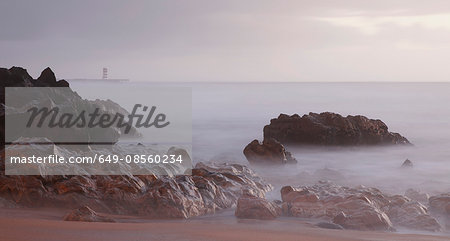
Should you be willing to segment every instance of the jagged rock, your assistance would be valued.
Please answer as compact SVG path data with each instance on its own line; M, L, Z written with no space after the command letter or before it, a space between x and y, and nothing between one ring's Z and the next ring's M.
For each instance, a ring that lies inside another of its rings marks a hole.
M92 222L115 222L114 220L108 217L101 215L98 214L88 206L84 206L77 209L73 210L66 215L63 220L66 221L73 221Z
M344 117L335 113L325 112L320 114L314 113L310 113L301 117L296 114L289 116L281 113L278 118L272 119L269 125L264 126L264 138L273 138L284 144L330 145L372 145L395 144L411 144L406 138L397 133L389 132L387 125L380 120L374 120L360 115Z
M42 86L50 86L48 87L56 86L57 81L54 72L48 67L42 71L40 76L38 77L37 82Z
M435 218L429 215L426 207L420 203L416 201L412 201L406 197L399 195L388 197L390 204L387 208L386 214L390 217L392 222L399 226L419 230L427 231L436 232L441 230L441 226Z
M285 150L284 146L273 138L268 138L270 139L265 139L261 144L258 140L254 140L250 143L244 148L243 152L247 159L251 164L294 164L298 161L293 157L291 153Z
M36 80L32 78L25 69L18 67L13 67L9 69L0 68L0 78L1 88L0 97L1 103L0 108L0 123L2 127L0 130L0 144L4 145L5 135L4 129L5 118L18 125L10 126L11 132L16 135L11 137L12 141L20 137L31 137L44 136L53 141L66 142L70 141L59 141L66 136L72 136L71 141L76 142L104 142L115 143L121 135L129 137L139 137L140 135L134 127L131 128L130 133L125 135L122 130L118 128L114 125L109 128L66 128L63 133L61 129L47 128L45 126L38 128L24 128L27 119L26 110L35 107L40 108L45 107L50 109L54 107L59 107L62 113L72 113L76 115L84 111L90 113L96 108L100 107L101 110L99 114L109 113L124 112L126 117L129 113L117 104L111 101L90 101L82 99L77 93L68 88L36 91L32 95L24 94L9 102L8 113L5 113L5 87L69 87L69 83L64 80L57 81L54 73L50 68L46 68Z
M166 176L145 175L101 176L7 176L2 172L0 176L0 198L14 202L19 206L28 207L53 207L76 208L80 206L87 206L101 212L112 214L140 215L152 218L184 218L213 213L218 210L230 208L237 203L238 198L244 194L264 197L266 192L272 189L271 185L267 183L247 167L237 164L223 164L209 165L199 162L192 171L192 175ZM4 166L4 157L0 164Z
M254 219L261 219L265 220L274 219L281 215L281 208L276 204L265 199L259 197L249 196L243 196L238 199L237 206L235 212L235 216L239 218Z
M412 201L406 197L402 196L391 196L384 194L379 189L362 187L352 188L335 185L329 182L319 182L318 184L311 186L298 187L286 186L281 189L281 195L283 202L282 206L283 214L290 216L308 218L319 218L331 221L347 229L370 230L381 230L390 231L395 230L394 226L413 228L418 230L433 231L437 231L442 228L436 219L429 215L428 210L420 203Z
M401 166L403 168L411 168L413 167L413 163L408 159L406 159Z

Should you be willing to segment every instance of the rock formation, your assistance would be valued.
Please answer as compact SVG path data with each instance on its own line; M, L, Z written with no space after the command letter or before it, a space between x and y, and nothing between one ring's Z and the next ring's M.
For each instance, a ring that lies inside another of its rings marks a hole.
M291 153L285 150L284 146L273 138L268 138L270 139L265 139L261 144L258 140L254 140L250 143L244 148L243 152L249 163L254 164L294 164L298 161L293 157Z
M114 220L108 217L101 215L100 215L93 210L89 207L88 206L84 206L77 209L75 209L68 213L63 219L65 221L72 221L93 222L115 222Z
M310 113L301 117L296 114L289 116L281 113L278 118L272 119L269 125L264 126L264 138L273 138L284 144L328 145L340 145L344 146L355 145L380 145L403 144L411 144L406 138L397 133L389 132L387 125L380 120L374 120L360 115L344 117L335 113L325 112L320 114L314 113Z
M52 207L77 208L81 206L87 206L98 211L111 214L119 214L140 215L155 218L187 218L204 214L213 213L218 210L232 207L243 193L250 193L255 196L263 197L272 187L251 170L244 166L236 164L224 164L208 165L199 162L192 171L192 176L184 175L171 177L167 176L144 175L136 176L5 176L3 170L0 176L0 198L14 202L17 206L32 207Z
M331 221L347 229L368 230L379 230L390 231L394 230L396 226L428 231L439 231L441 227L437 220L429 214L427 208L418 202L413 201L406 197L398 195L394 196L389 196L374 188L367 188L363 187L355 188L342 187L328 182L321 182L312 186L298 187L286 186L281 189L283 215L307 218L319 218Z
M401 167L404 168L411 168L413 167L413 163L408 159L407 159L402 163Z
M235 216L239 218L252 219L258 219L267 220L274 219L281 215L281 208L276 204L263 198L250 195L243 195L238 199L237 203L237 207L235 211Z
M1 144L4 145L5 135L4 131L5 125L5 118L10 118L11 122L18 121L26 121L26 110L35 107L46 107L50 109L54 107L58 107L66 113L81 113L84 109L90 113L96 108L100 108L100 114L114 112L127 112L117 104L111 101L91 101L83 99L75 92L68 88L56 88L50 91L44 89L34 92L31 96L25 94L19 97L17 101L11 101L8 105L8 115L5 117L5 87L69 87L69 83L64 80L57 81L54 73L50 68L46 68L36 80L32 78L25 69L18 67L13 67L9 69L0 68L0 81L1 85L0 98L1 102L0 119L0 134ZM13 133L17 136L11 138L44 136L53 141L62 137L60 136L71 136L75 139L81 138L88 142L87 140L108 140L107 142L115 143L122 134L121 129L113 127L107 128L97 128L92 130L79 128L68 128L66 133L49 128L22 128L25 124L19 124L16 126L10 126L11 130L9 133ZM132 126L128 137L139 137L139 132Z

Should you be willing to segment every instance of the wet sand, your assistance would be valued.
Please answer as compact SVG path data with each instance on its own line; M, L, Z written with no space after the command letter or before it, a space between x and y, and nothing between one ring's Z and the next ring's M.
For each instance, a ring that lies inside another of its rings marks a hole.
M217 215L194 218L187 220L148 220L131 217L119 217L120 223L94 223L61 221L67 210L33 209L8 209L2 208L0 212L0 240L125 240L303 240L314 241L335 240L339 241L350 240L403 240L407 241L424 240L450 240L448 234L437 235L433 234L408 234L377 232L321 229L316 227L308 220L285 218L270 221L248 220L239 220L234 217L231 210Z

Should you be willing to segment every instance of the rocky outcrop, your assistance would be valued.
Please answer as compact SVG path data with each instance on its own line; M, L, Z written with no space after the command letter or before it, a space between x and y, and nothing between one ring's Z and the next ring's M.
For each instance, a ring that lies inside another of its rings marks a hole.
M37 79L34 79L28 74L26 69L19 67L13 67L9 69L4 68L0 68L0 81L2 84L2 88L5 87L69 87L69 83L65 80L61 80L57 81L54 73L50 68L46 68Z
M400 195L395 196L391 196L384 194L378 189L365 187L351 188L335 185L329 182L319 182L318 184L311 186L298 187L286 186L281 189L283 215L307 218L318 218L328 220L347 229L368 230L378 230L391 231L398 227L404 227L428 231L437 231L442 228L436 219L429 215L427 208L418 202L412 201L408 198Z
M100 215L93 210L89 207L88 206L84 206L77 209L75 209L68 213L63 219L65 221L73 221L92 222L115 222L113 219L102 215Z
M406 138L397 133L389 132L387 125L380 120L374 120L360 115L344 117L335 113L325 112L320 114L314 113L310 113L301 117L296 114L289 116L281 113L278 118L272 119L269 125L264 126L264 138L273 138L279 141L283 144L329 145L340 145L344 146L357 145L381 145L404 144L411 144Z
M281 215L281 209L278 205L263 198L248 195L244 195L238 199L237 206L235 212L235 216L239 218L252 219L258 219L267 220L274 219Z
M294 164L298 161L293 157L291 153L285 150L284 146L273 138L268 138L270 139L265 139L261 144L258 140L254 140L250 143L244 148L243 152L249 163L254 164Z
M14 202L17 206L30 207L53 207L76 208L83 206L88 206L97 211L110 214L140 215L152 218L187 218L200 215L213 213L218 210L229 208L236 204L239 197L246 193L250 193L255 196L262 197L273 188L251 170L244 166L236 164L210 164L198 163L192 171L192 175L166 176L147 175L129 176L22 176L10 176L0 175L0 198Z
M99 114L108 113L124 112L126 117L128 112L117 104L111 101L91 101L83 99L75 92L68 88L55 88L51 90L42 89L38 91L17 96L17 100L10 101L8 104L8 112L5 114L5 87L69 87L69 83L64 80L57 81L54 73L50 68L46 68L36 80L32 78L25 69L18 67L13 67L9 69L0 68L0 79L1 87L0 96L1 103L0 108L0 140L2 145L4 145L5 135L5 118L18 125L8 126L12 129L9 133L16 135L9 138L11 142L20 137L31 137L44 136L51 140L57 142L67 136L72 137L70 141L79 142L107 142L113 143L117 142L119 137L123 135L123 130L126 126L119 128L114 125L108 128L66 128L67 132L62 133L61 129L49 128L45 128L45 124L40 128L22 128L26 125L27 116L26 111L33 107L41 108L45 107L50 109L54 107L59 107L62 113L70 113L77 115L83 112L92 113L96 108L100 108ZM139 132L132 126L128 137L139 137ZM59 141L62 142L71 142L69 141Z

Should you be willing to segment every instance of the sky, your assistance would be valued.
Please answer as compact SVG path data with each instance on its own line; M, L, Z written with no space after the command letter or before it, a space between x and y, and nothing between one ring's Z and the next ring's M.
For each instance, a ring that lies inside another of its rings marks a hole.
M379 0L375 1L355 0L327 1L323 0L269 1L262 0L146 1L127 0L94 1L0 0L0 67L22 66L29 70L31 75L37 77L44 68L51 67L59 78L100 78L103 66L108 68L110 78L126 78L136 81L178 82L183 81L237 82L258 81L280 82L297 81L419 81L430 82L450 80L450 0Z

